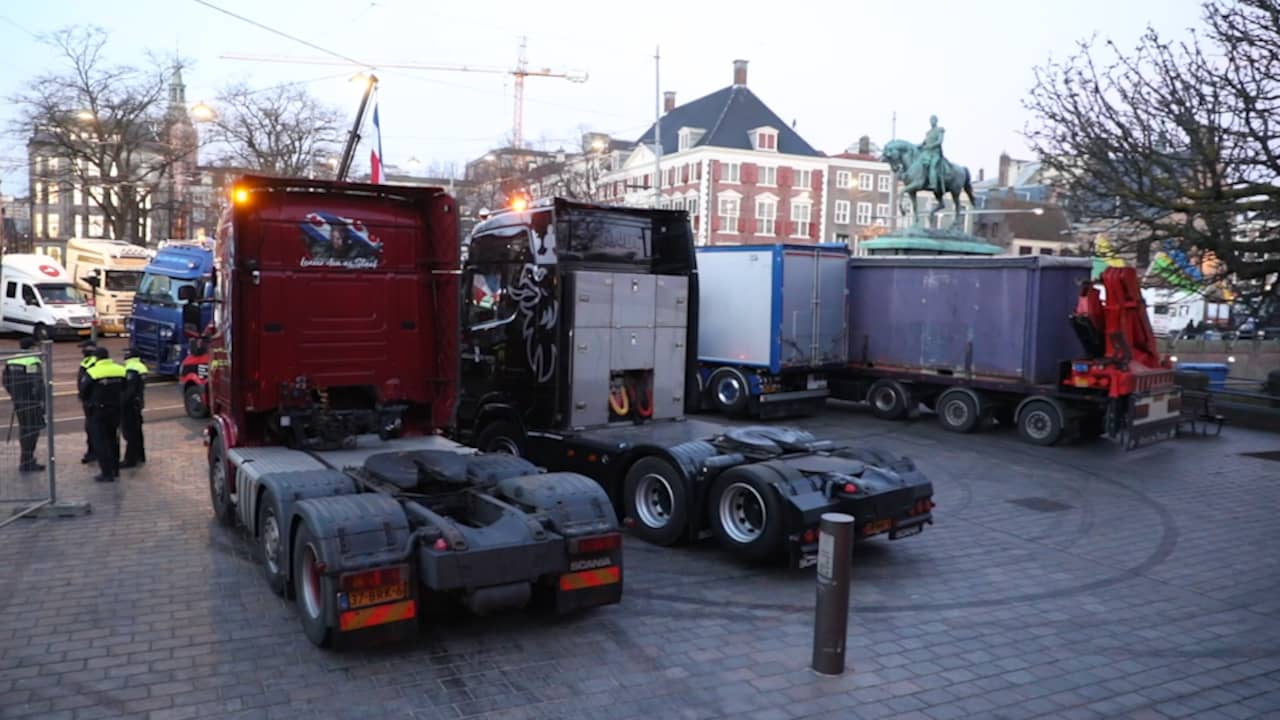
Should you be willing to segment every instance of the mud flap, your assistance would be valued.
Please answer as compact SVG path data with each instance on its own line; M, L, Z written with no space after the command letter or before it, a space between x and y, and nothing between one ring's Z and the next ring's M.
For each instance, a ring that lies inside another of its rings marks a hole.
M1122 445L1126 451L1135 449L1144 444L1148 445L1176 438L1181 420L1181 391L1177 388L1133 394L1130 398L1125 427L1120 436Z

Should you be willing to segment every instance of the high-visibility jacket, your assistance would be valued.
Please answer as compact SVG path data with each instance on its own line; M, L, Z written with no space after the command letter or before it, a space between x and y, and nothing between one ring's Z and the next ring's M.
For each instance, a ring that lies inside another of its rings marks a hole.
M122 405L126 381L126 371L125 367L107 358L99 360L87 370L89 385L87 400L91 408L96 411L119 412Z

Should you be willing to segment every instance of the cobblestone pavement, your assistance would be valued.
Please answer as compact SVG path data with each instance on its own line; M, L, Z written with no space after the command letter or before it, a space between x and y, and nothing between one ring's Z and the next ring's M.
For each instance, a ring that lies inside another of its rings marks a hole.
M179 420L148 425L149 464L113 485L95 485L83 465L61 465L61 493L91 499L95 513L85 518L23 521L0 531L0 718L283 718L287 717L502 718L898 718L1280 718L1280 462L1246 454L1280 449L1280 437L1229 429L1218 439L1189 439L1124 453L1106 442L1048 450L1024 445L1009 431L962 436L945 433L932 421L887 425L855 409L837 407L799 424L840 439L862 440L914 457L936 484L937 523L915 538L867 543L856 550L848 673L831 679L809 672L814 594L813 572L753 566L734 560L708 543L666 550L626 541L627 582L623 604L564 620L532 612L483 619L446 615L406 644L333 653L316 650L305 640L293 607L268 591L244 536L213 524L197 423Z

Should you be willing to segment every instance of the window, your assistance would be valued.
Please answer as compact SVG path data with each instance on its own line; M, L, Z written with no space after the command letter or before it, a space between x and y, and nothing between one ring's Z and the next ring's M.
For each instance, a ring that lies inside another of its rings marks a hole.
M84 237L83 232L83 217L78 213L74 215L74 237Z
M760 173L759 184L765 186L776 186L777 182L777 168L770 166L760 166Z
M850 188L852 185L852 174L847 171L836 171L836 188Z
M791 217L793 228L792 237L808 237L810 233L810 223L811 207L810 203L804 202L793 202L791 209Z
M35 214L33 217L33 221L34 225L33 230L35 236L42 237L44 236L44 220L45 216L42 214Z
M878 225L886 225L890 214L890 206L887 204L876 204L876 212L875 223Z
M470 279L464 281L470 289L466 297L466 327L475 330L482 330L503 325L515 317L516 305L508 290L503 266L496 264L482 269L478 268L470 271Z
M835 242L848 245L851 237L847 234L841 234L839 233L835 235Z
M35 203L42 203L46 202L44 195L45 183L37 181L34 184L33 198Z
M23 284L21 290L24 304L34 306L40 306L39 300L33 288L29 285Z
M99 215L89 215L88 236L90 237L105 237L103 216Z
M723 180L730 183L740 183L740 163L736 162L724 163Z
M78 208L83 205L83 194L79 185L74 185L72 191L73 205Z
M795 182L792 184L796 187L800 187L807 188L811 186L812 182L811 170L801 170L797 169L795 172Z
M1020 255L1024 256L1032 254L1032 248L1025 246L1020 246L1018 249Z
M873 187L873 178L871 173L859 173L859 189L865 191L870 191Z
M738 233L739 199L731 197L720 197L719 204L720 228L722 232L731 233Z
M837 224L848 224L850 217L850 201L839 200L835 202L834 213L834 222Z
M1051 248L1042 248L1038 251L1040 255L1054 255L1054 250Z
M758 150L777 150L777 135L775 131L766 129L756 131L755 136L755 148Z
M60 235L60 229L59 224L60 218L58 214L49 213L46 219L46 224L48 236L55 238Z
M771 199L763 198L756 201L756 217L757 223L756 230L758 235L772 236L775 234L777 202Z
M16 298L17 287L17 283L13 281L9 281L6 285L5 293L5 297L11 299Z
M883 192L891 192L891 176L888 174L880 174L878 177L878 191Z
M56 182L51 182L48 187L48 202L51 204L55 204L59 201L60 193L60 185Z
M872 216L872 204L867 202L858 202L856 208L856 224L865 226L871 224Z
M687 211L691 217L698 215L698 201L697 197L689 197L686 202Z
M679 131L678 136L679 141L678 145L678 149L682 151L696 146L702 137L705 131L699 128L682 127Z
M36 286L45 305L58 305L81 304L87 301L80 291L70 285L64 284L42 284Z

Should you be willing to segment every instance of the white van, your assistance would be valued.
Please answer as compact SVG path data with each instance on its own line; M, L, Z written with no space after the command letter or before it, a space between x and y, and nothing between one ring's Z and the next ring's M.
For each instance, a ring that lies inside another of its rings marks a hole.
M76 286L95 306L99 320L100 331L108 333L124 333L127 318L131 315L133 299L145 269L154 253L146 248L122 240L73 238L67 241L65 265ZM99 285L95 293L86 278L94 276L99 277Z
M95 316L93 308L72 282L71 276L60 264L46 255L28 254L7 254L0 265L0 307L2 311L0 330L33 335L38 339L89 335Z

